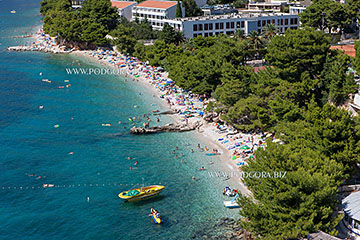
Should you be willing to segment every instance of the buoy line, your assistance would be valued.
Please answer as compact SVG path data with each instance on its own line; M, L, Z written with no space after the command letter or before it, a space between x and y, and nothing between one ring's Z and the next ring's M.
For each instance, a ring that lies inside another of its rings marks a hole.
M132 187L130 186L135 186L142 187L138 184L140 183L132 184L115 183L111 183L105 184L106 183L100 184L96 183L88 184L63 184L57 185L49 183L47 184L45 184L33 186L4 186L0 187L1 190L33 190L37 189L54 188L71 188L90 187L101 187L120 186L127 186ZM159 183L157 184L161 184L163 183Z

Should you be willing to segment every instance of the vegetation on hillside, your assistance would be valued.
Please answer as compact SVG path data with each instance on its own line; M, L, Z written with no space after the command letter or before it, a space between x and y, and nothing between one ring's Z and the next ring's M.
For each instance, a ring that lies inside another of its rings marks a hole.
M259 149L256 153L256 158L249 161L243 171L276 172L286 172L286 178L246 178L245 182L253 194L253 198L241 197L240 202L242 206L240 213L248 221L242 221L242 226L264 239L295 239L320 230L335 234L335 227L342 215L334 217L333 213L337 203L336 192L339 185L354 172L355 166L360 160L360 121L358 117L352 117L347 111L340 108L357 89L353 75L346 73L350 62L355 62L356 67L360 70L360 43L356 41L357 56L355 60L340 51L330 50L330 39L326 34L315 29L322 27L321 14L319 19L318 13L326 12L324 27L331 30L337 28L346 29L350 19L359 13L348 7L358 7L357 2L349 0L343 7L330 0L317 0L301 17L305 25L310 26L295 30L288 29L284 35L278 35L276 26L269 24L261 34L252 31L247 37L240 31L235 33L233 37L222 35L203 38L202 36L185 40L182 35L166 24L162 31L153 31L147 20L130 22L125 19L119 19L116 10L109 5L109 0L87 0L82 10L73 10L69 0L44 0L41 4L41 12L44 16L44 30L53 36L57 36L64 41L84 43L88 47L107 44L105 37L108 33L114 38L111 43L120 51L137 57L142 61L147 61L154 66L161 66L169 72L169 76L181 88L208 97L212 96L218 101L206 110L221 113L221 119L240 130L249 131L272 131L285 143L281 145L268 141L266 150ZM253 67L247 65L247 61L255 59L266 59L267 69L255 73ZM157 39L153 45L144 45L141 40Z
M323 30L327 29L329 33L333 30L335 31L339 29L341 34L344 31L349 32L354 31L354 24L355 19L359 17L360 3L358 0L350 0L343 4L336 1L328 0L315 0L304 12L299 15L301 23L305 26L314 27L314 28Z
M99 46L106 45L108 42L105 36L117 26L119 16L116 8L112 8L110 0L88 0L84 1L82 8L78 10L72 8L70 0L43 0L41 3L40 13L45 16L44 18L44 24L43 28L45 32L52 36L57 36L57 39L63 44L71 46L69 47L93 48L97 45Z

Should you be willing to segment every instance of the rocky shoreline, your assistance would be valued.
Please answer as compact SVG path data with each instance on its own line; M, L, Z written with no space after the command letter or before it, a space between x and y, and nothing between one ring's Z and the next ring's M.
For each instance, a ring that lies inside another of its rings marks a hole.
M202 126L202 123L199 121L195 121L197 122L187 124L179 123L173 123L167 124L163 126L157 126L149 128L139 127L134 126L134 127L130 129L130 133L135 134L148 134L162 132L178 132L191 131L197 129Z
M67 50L57 49L50 49L45 47L41 47L23 46L16 46L12 47L8 47L7 50L10 51L39 51L49 53L68 53L72 52L72 50L66 51Z
M197 231L191 235L191 239L216 240L255 240L255 238L248 232L240 227L238 221L235 220L231 218L223 217L216 223L211 226L208 227Z

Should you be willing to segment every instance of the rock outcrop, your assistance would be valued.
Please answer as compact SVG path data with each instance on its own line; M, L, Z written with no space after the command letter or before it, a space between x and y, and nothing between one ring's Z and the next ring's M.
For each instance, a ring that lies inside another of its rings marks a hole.
M239 222L231 218L223 217L216 223L212 225L205 227L194 232L190 237L191 239L198 240L208 239L209 240L255 240L255 239L250 233L243 229L239 226Z
M149 128L139 127L134 127L130 129L130 132L134 134L146 134L162 132L180 132L189 131L197 129L202 126L202 123L200 121L196 121L198 122L190 123L188 125L181 123L173 123L167 124L163 126L157 126Z

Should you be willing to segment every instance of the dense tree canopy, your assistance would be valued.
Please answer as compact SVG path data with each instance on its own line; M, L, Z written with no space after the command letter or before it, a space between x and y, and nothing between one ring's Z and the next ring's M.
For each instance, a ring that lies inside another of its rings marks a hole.
M317 29L328 29L329 33L333 30L336 30L338 27L342 32L352 21L352 19L356 17L355 9L360 7L358 1L354 0L349 1L348 0L346 4L342 4L336 1L328 0L316 0L302 13L300 15L300 19L301 23L305 26L313 27Z
M182 33L175 31L174 28L169 25L170 24L165 23L162 30L159 34L159 40L163 40L165 43L170 44L174 44L178 45L183 39Z
M326 60L326 57L330 47L330 39L321 32L308 28L293 30L288 29L285 35L277 36L272 40L268 46L268 51L266 58L270 65L278 67L286 78L291 79L294 81L298 81L304 72L308 72L313 79L318 75L319 75Z
M119 15L117 10L114 6L113 8L109 0L87 0L83 2L82 7L80 11L80 17L83 19L88 19L92 22L95 22L101 25L108 31L109 31L116 28L118 19L119 19Z
M322 108L317 106L313 101L309 106L309 110L303 115L305 119L294 122L282 122L276 128L278 135L285 143L284 145L269 142L266 150L259 150L256 154L256 160L249 160L249 166L242 168L246 171L272 172L287 171L286 178L244 178L245 182L254 195L256 202L249 198L242 197L241 201L242 207L240 214L250 220L242 223L244 227L257 233L267 239L282 239L297 238L320 229L327 232L335 233L335 227L341 218L341 214L337 219L332 217L337 202L335 198L338 186L348 175L354 169L354 165L359 161L360 145L359 146L360 133L356 126L357 122L353 121L348 112L327 104Z
M48 11L55 8L55 6L57 2L57 0L43 0L42 2L41 0L40 7L40 11L41 15L45 16Z
M338 51L333 51L331 55L328 55L323 71L320 78L323 95L323 102L328 101L339 105L345 102L348 98L350 93L356 93L358 87L354 80L354 76L352 74L348 74L347 71L349 65L351 61L350 57L342 52Z
M183 3L183 5L185 9L185 17L189 17L202 16L203 14L202 10L197 6L195 1L193 0L184 0Z
M57 36L59 41L70 46L80 46L93 47L96 45L104 45L108 43L105 37L109 32L112 29L116 27L119 16L116 8L111 7L110 0L88 0L84 1L83 6L80 11L81 12L72 9L71 0L61 0L57 1L49 0L45 0L41 2L41 13L45 15L44 22L44 31L52 36Z
M355 55L356 53L355 60L355 66L359 74L360 72L360 42L359 40L355 42Z
M186 54L173 56L169 58L170 68L170 77L181 87L200 94L206 93L210 94L221 82L222 71L224 63L228 62L233 65L238 65L244 62L245 52L245 46L242 42L238 42L225 36L203 38L201 36L190 42L188 47L192 50Z

